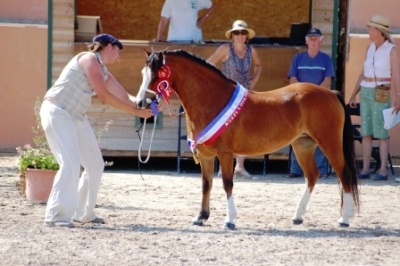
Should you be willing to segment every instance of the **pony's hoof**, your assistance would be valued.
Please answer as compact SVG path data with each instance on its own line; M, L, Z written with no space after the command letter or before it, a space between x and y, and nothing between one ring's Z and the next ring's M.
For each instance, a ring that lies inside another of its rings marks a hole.
M235 229L235 224L231 223L227 222L229 223L225 223L222 227L222 229L226 229L233 230Z
M204 224L202 220L192 220L192 225L203 226Z
M339 227L344 227L345 228L349 227L349 224L340 222L338 223L339 225Z
M299 225L303 223L303 219L292 219L292 224L297 225Z

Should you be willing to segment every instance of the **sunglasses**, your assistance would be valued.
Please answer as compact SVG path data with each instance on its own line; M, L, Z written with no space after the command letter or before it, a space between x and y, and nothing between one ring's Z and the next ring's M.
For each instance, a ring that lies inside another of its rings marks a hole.
M235 31L232 32L232 34L237 36L238 35L248 35L248 31L246 30L237 31L239 30Z
M241 34L239 35L246 35L250 33L246 30L234 30L236 31L232 31L232 34L237 36L237 35Z

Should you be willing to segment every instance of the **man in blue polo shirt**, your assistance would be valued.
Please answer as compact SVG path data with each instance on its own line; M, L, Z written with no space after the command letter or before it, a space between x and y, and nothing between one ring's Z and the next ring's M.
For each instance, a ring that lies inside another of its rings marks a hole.
M321 31L316 28L310 28L305 37L308 47L307 51L295 55L292 60L288 75L290 84L300 82L307 82L322 86L330 90L331 82L335 75L332 59L329 55L322 52L319 49L323 41L323 37ZM328 161L318 146L315 151L315 161L319 170L321 178L326 178L328 170ZM291 157L290 172L287 177L293 178L302 177L303 172L297 161L295 155L292 150Z

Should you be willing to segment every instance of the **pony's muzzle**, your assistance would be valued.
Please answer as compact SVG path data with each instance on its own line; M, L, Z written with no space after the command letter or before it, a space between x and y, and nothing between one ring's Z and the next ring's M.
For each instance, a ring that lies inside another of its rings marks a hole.
M145 102L142 100L141 100L137 103L137 107L138 109L142 109L147 108L143 105L145 105Z
M141 100L139 101L137 105L138 109L144 109L148 107L152 102L153 101L149 98L145 98L147 99Z

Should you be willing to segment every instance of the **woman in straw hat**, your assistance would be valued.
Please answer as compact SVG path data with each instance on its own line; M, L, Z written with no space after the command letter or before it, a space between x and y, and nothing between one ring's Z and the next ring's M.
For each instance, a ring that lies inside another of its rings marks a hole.
M226 31L225 36L232 41L231 42L220 45L214 54L209 57L207 61L211 63L216 64L222 60L222 72L229 78L237 82L249 90L253 90L258 82L261 72L261 61L255 48L249 45L248 41L255 36L255 31L247 27L247 23L242 20L236 20L233 24L230 30ZM236 156L235 177L253 178L246 170L244 166L244 156ZM253 75L252 72L252 65L253 67Z
M389 147L388 138L388 130L384 129L384 122L382 110L390 108L391 104L390 96L386 102L377 101L380 100L375 97L377 86L386 85L395 96L394 109L396 113L400 110L400 88L399 63L397 50L393 43L390 35L391 31L389 27L389 19L380 15L374 15L369 23L367 23L369 36L372 43L368 46L363 68L350 99L349 103L352 108L356 108L356 102L355 97L360 92L361 131L362 138L363 158L363 167L361 171L358 175L358 179L368 179L370 176L370 157L372 149L372 137L379 138L379 148L381 163L379 171L375 176L375 180L388 180L386 165L387 167L388 151Z

